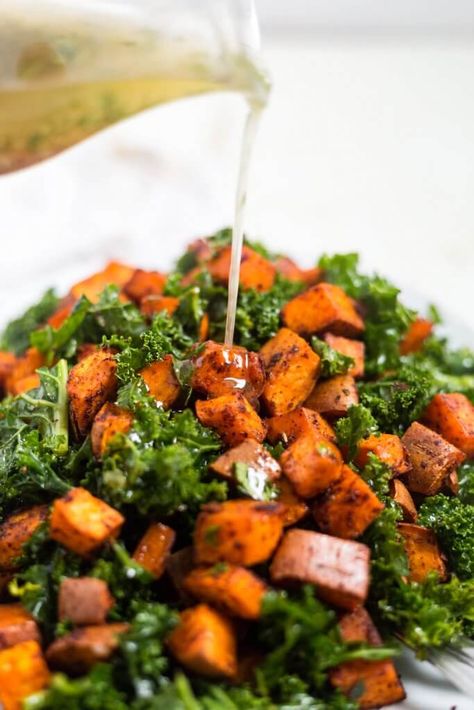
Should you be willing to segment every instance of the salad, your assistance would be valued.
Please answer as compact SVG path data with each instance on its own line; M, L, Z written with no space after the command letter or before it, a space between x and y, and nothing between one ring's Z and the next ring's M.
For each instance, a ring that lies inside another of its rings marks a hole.
M402 643L424 659L434 650L463 646L474 632L474 352L453 348L437 334L438 312L419 315L400 303L398 289L381 276L361 274L356 254L323 256L315 268L306 270L257 243L246 242L243 252L234 346L223 346L230 251L229 229L210 237L192 242L169 275L113 262L60 297L51 291L4 330L0 344L0 703L5 708L120 710L241 710L262 709L348 710L387 706L406 697L395 663Z

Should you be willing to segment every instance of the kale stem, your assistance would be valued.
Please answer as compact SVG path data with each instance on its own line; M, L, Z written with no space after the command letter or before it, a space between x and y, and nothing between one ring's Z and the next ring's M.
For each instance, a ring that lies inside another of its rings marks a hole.
M57 455L65 455L68 450L68 401L67 390L68 368L67 362L64 358L57 362L58 382L58 396L53 419L53 427L55 436L57 440L56 451Z

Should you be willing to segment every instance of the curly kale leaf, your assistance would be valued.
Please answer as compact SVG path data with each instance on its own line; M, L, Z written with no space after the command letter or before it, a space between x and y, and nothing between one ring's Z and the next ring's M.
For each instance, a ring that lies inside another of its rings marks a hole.
M338 446L347 450L350 461L356 454L359 441L378 431L378 426L377 422L369 409L362 405L352 405L349 409L346 417L339 419L335 427Z
M20 317L10 322L0 336L0 350L5 350L10 351L18 355L22 354L28 347L30 343L30 334L43 324L56 309L58 305L59 300L53 290L47 290L38 303L32 306Z
M311 337L311 344L313 349L319 356L321 360L321 377L330 377L347 373L350 368L354 365L354 359L335 350L326 343L315 336Z

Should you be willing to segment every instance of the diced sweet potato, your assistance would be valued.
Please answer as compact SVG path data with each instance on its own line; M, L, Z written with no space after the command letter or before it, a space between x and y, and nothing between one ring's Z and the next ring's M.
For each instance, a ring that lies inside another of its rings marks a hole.
M463 462L466 455L435 432L429 429L418 422L413 422L402 438L402 442L408 452L411 468L407 476L407 486L409 490L429 495L433 495L441 489L447 476Z
M40 635L38 627L33 617L19 604L0 604L0 649L4 649L26 641L34 640L40 642Z
M273 559L270 570L270 575L273 582L285 585L295 582L315 584L318 595L330 603L349 610L365 603L369 586L369 576L370 550L366 545L350 540L344 540L308 530L292 529L286 533Z
M458 475L456 471L452 471L447 477L445 481L445 485L447 492L455 496L459 494L460 485L459 484L459 479Z
M76 300L82 296L86 296L93 304L97 302L102 291L109 285L124 286L134 273L135 269L121 263L112 261L101 271L91 276L76 284L71 288L70 293Z
M239 283L242 289L255 289L258 291L268 291L273 285L276 274L276 270L273 264L249 247L244 245L242 252ZM227 285L229 274L231 258L231 246L223 247L206 265L212 277L220 283Z
M0 706L5 710L20 710L23 706L23 700L30 695L47 687L50 681L50 673L44 659L39 643L34 640L28 640L17 644L9 648L0 651Z
M348 466L343 466L341 478L331 485L314 504L313 513L317 524L322 532L345 539L351 539L359 537L374 520L378 517L384 506L367 483Z
M60 585L58 597L58 618L62 621L66 620L78 626L104 624L108 613L115 603L107 584L103 580L91 577L82 577L80 578L69 578L63 579Z
M197 564L214 564L218 562L226 562L237 565L250 566L266 561L270 556L278 543L282 530L282 518L283 510L281 504L261 502L250 500L232 500L221 503L210 503L203 506L197 518L194 534L194 553Z
M188 245L186 250L188 254L193 255L195 263L201 264L207 262L213 256L214 250L208 240L208 239L200 237L194 240Z
M365 346L363 342L346 338L341 336L337 336L330 333L326 333L323 338L326 343L334 350L346 356L351 357L354 361L354 365L348 370L347 374L351 375L355 378L359 378L364 376L365 368Z
M98 351L101 349L97 344L91 343L84 343L79 345L77 349L76 358L76 362L83 360L89 355Z
M281 468L279 464L270 454L267 449L258 442L251 439L247 439L237 446L229 450L223 454L210 465L211 470L227 478L233 478L234 474L234 467L236 463L243 463L247 465L252 476L262 480L275 481L281 474Z
M114 397L117 387L116 369L117 365L113 355L109 352L101 350L92 353L73 366L69 373L67 387L71 422L77 437L83 437L87 434L97 413L105 403Z
M332 442L313 434L298 438L281 454L280 463L285 474L293 486L298 496L305 498L311 498L326 490L329 486L340 478L342 471L342 457L340 451Z
M181 286L188 286L194 283L199 277L203 273L203 269L202 265L197 265L199 266L194 267L187 272L182 278L180 282Z
M166 281L166 276L156 271L147 271L140 269L136 269L129 280L124 284L123 289L124 294L131 300L138 304L144 297L155 295L161 295L163 291Z
M58 329L70 315L77 301L71 294L69 294L61 299L57 309L55 311L47 320L47 324L53 328Z
M365 330L363 321L357 312L353 302L341 288L335 285L327 283L319 283L291 300L282 308L282 318L286 326L297 333L306 334L317 333L326 330L334 334L349 337L358 337Z
M16 380L11 383L10 388L10 394L16 396L26 392L28 392L39 387L40 385L40 378L38 374L35 373Z
M211 400L200 400L196 402L196 413L200 422L215 429L228 446L235 446L247 439L253 439L260 442L265 439L266 427L257 413L245 397L239 393L235 393L218 397Z
M0 570L10 570L15 569L15 565L17 558L21 556L23 545L28 541L40 524L46 520L48 516L48 506L44 505L38 505L12 514L3 521L0 525Z
M424 414L424 421L450 443L458 448L469 457L474 457L474 406L465 395L457 393L439 393L433 397Z
M181 612L179 625L171 632L168 638L168 644L172 654L184 667L200 675L208 677L223 677L232 678L237 672L237 647L235 631L231 622L223 615L205 604L199 605Z
M0 351L0 397L4 392L6 387L6 383L9 376L13 370L16 364L17 360L16 356L12 353L5 351Z
M188 546L168 556L165 562L165 569L180 599L184 604L189 605L193 602L192 598L184 587L184 580L194 567L194 552L192 546Z
M47 648L46 657L49 665L55 669L63 670L75 675L79 675L85 673L97 663L107 661L114 653L118 647L120 635L127 632L130 624L124 623L112 623L108 624L81 627L64 636L58 638Z
M204 342L208 338L209 334L210 326L210 321L209 316L206 312L201 319L199 326L198 332L198 336L199 342Z
M73 488L64 497L54 500L50 521L50 537L79 555L87 556L109 539L115 538L119 532L124 521L123 516L116 510L83 488Z
M410 573L409 574L409 580L415 582L423 582L430 572L437 572L441 580L445 580L447 575L446 570L446 566L438 546L436 537L433 531L427 528L421 526L408 523L399 523L397 527L403 538L404 544L408 559Z
M357 387L354 378L350 375L339 375L318 383L316 385L304 404L305 407L315 410L324 416L331 418L341 417L346 415L350 407L359 403L359 399Z
M403 475L410 469L410 464L407 453L399 437L391 434L374 434L365 439L362 439L358 444L356 456L354 460L356 464L359 468L363 468L368 462L370 452L376 456L392 470L394 476Z
M173 357L168 354L162 360L152 363L141 370L140 374L145 382L148 392L166 409L170 408L174 403L182 390L174 370Z
M300 406L310 393L314 386L320 370L320 358L310 347L306 341L287 328L283 328L263 346L260 353L263 358L267 375L267 381L263 391L263 401L269 413L274 416L285 414Z
M394 501L401 507L403 514L404 522L415 523L418 516L416 506L410 493L403 482L399 478L395 478L390 481L390 494Z
M265 380L265 373L262 359L259 354L248 351L244 348L236 346L228 346L208 340L202 349L194 360L194 369L191 382L193 389L200 394L212 398L238 391L254 404L263 390Z
M297 438L315 434L334 443L336 442L336 436L334 430L324 418L318 413L312 410L303 407L299 407L288 413L266 419L267 429L267 439L270 443L274 444L281 440L291 443Z
M254 574L245 568L225 563L221 563L209 568L197 568L190 572L184 581L185 589L197 599L214 605L231 615L246 619L256 619L260 617L262 600L267 588L264 582Z
M39 383L38 378L35 371L46 363L44 357L36 348L32 347L27 349L21 357L17 358L15 364L10 370L6 378L5 385L7 393L15 395L33 388L38 385L29 386L33 383L33 379L27 379L34 375L35 381Z
M298 497L290 481L283 475L278 481L279 491L277 501L283 505L284 509L282 515L283 525L285 527L292 525L305 517L309 510L308 505L302 499Z
M112 403L106 402L97 414L94 420L91 431L91 438L92 450L96 458L101 458L107 449L109 443L116 435L120 433L124 434L128 432L133 422L133 418L130 412Z
M430 336L433 330L433 323L427 319L417 318L409 327L405 335L400 344L400 352L403 355L419 351L423 345L424 341Z
M272 262L278 273L288 280L292 281L303 282L309 286L314 284L321 278L322 270L316 267L307 269L300 269L294 261L287 257L281 256Z
M358 660L344 663L330 671L329 676L331 684L356 701L361 710L367 710L384 706L404 700L405 692L392 661L388 660L378 661L370 661ZM343 641L365 643L375 646L381 645L381 639L370 617L362 606L340 618L339 627Z
M160 295L150 295L141 299L140 304L140 311L145 316L151 318L156 314L164 311L170 315L173 315L179 306L180 302L180 298Z
M151 573L155 579L159 579L162 575L165 569L165 564L175 540L175 532L169 527L161 523L152 523L148 528L138 544L133 554L133 559Z

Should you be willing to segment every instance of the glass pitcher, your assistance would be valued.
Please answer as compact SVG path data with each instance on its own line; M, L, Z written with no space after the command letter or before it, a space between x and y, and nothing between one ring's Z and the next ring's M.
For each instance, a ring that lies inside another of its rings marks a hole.
M264 104L268 93L268 84L258 60L259 36L253 0L0 0L0 174L17 170L52 156L115 122L158 104L211 91L238 91L252 104Z

